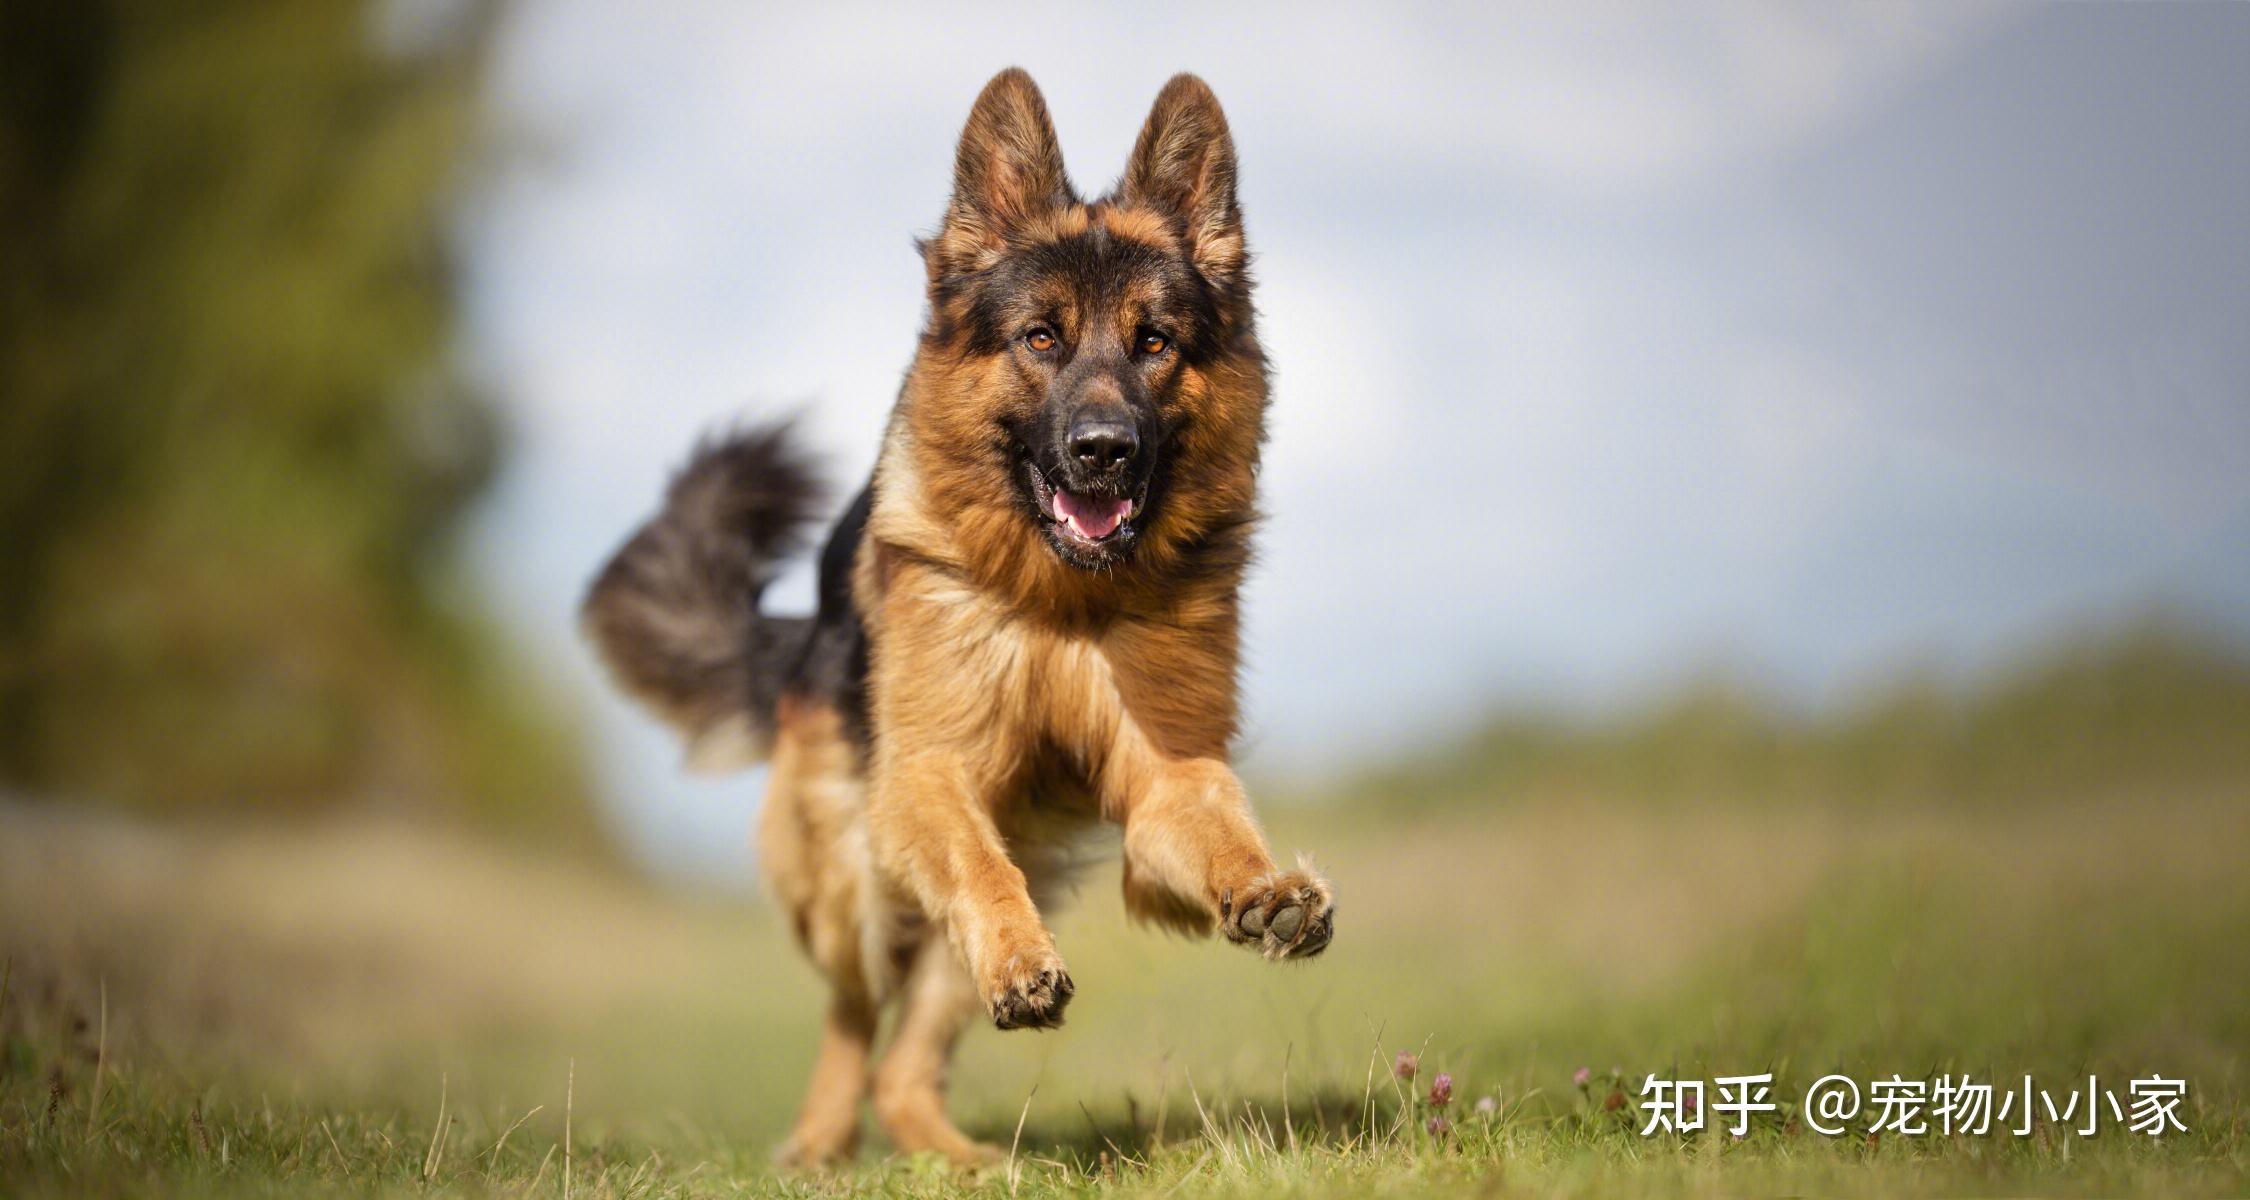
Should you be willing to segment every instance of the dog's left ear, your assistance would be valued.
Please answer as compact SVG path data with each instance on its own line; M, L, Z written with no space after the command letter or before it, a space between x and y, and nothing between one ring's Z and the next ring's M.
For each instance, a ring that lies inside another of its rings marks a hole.
M1192 73L1173 76L1160 93L1141 132L1119 188L1119 198L1125 205L1152 209L1177 221L1196 268L1212 283L1225 289L1240 282L1248 261L1236 188L1236 156L1226 119L1211 88Z

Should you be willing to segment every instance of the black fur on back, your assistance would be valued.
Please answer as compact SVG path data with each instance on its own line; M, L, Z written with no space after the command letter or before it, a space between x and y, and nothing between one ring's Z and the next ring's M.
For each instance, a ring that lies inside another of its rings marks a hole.
M743 766L763 756L771 738L776 701L802 669L815 640L813 619L770 617L759 612L759 598L785 559L799 548L824 491L806 459L792 446L787 421L704 439L671 483L662 509L633 535L597 576L581 606L584 626L618 684L680 729L692 765L704 770Z
M843 719L848 738L864 752L870 739L867 711L868 639L852 594L852 571L872 508L872 484L870 480L835 523L818 563L818 613L791 686L832 706Z

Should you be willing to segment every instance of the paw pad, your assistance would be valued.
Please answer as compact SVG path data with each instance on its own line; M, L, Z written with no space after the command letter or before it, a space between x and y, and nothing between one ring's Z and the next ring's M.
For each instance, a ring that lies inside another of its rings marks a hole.
M1222 932L1230 941L1257 948L1264 957L1275 960L1312 957L1326 948L1333 936L1333 903L1327 883L1308 871L1300 870L1276 877L1259 879L1223 898Z

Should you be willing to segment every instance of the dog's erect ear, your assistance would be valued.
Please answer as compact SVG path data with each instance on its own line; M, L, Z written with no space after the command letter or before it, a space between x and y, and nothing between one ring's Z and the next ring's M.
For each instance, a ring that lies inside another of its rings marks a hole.
M980 93L961 137L956 158L955 189L941 230L926 250L933 281L986 266L1005 249L1010 236L1032 219L1075 203L1049 113L1040 92L1028 74L1018 67L998 73Z
M1212 282L1226 287L1240 279L1247 259L1236 189L1236 157L1226 119L1211 88L1192 74L1174 76L1160 93L1141 132L1119 189L1119 199L1127 205L1152 209L1178 221L1195 266Z

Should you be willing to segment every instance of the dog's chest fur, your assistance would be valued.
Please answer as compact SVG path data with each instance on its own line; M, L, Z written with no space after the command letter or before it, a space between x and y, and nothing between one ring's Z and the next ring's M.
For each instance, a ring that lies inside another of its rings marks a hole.
M942 568L919 562L893 570L871 631L877 737L909 735L919 744L961 747L984 770L1015 785L1007 791L1041 793L1050 803L1072 799L1056 792L1091 788L1130 719L1121 684L1146 666L1115 660L1110 634L1118 628L1060 629L1015 612Z

